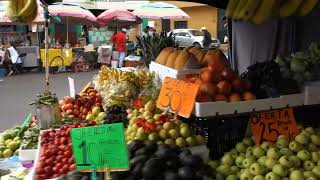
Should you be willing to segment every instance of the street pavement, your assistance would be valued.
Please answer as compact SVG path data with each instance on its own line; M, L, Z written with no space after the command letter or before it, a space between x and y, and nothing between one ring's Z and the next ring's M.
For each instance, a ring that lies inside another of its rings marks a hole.
M0 78L0 132L13 126L22 124L25 118L30 112L34 112L33 106L28 105L35 97L37 93L42 92L45 88L45 84L44 73L26 73L24 74L11 76L9 77ZM61 98L70 94L69 92L68 77L72 77L74 79L76 92L79 92L88 82L92 80L93 76L97 73L97 69L96 71L73 73L68 73L50 74L50 83L51 91L56 93L60 99Z

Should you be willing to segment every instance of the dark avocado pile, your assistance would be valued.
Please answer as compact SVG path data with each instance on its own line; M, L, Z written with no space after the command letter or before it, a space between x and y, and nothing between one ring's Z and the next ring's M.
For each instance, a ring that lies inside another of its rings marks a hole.
M190 151L187 149L182 150L175 146L169 146L163 144L159 145L155 143L148 143L146 146L142 141L138 141L134 140L128 145L128 149L130 157L130 171L126 172L117 173L112 175L112 180L208 180L212 179L213 175L213 171L210 166L206 165L200 157L195 155L192 155Z

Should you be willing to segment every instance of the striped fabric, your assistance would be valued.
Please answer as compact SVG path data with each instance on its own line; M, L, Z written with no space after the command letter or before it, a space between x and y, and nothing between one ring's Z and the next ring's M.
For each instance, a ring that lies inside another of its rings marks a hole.
M155 3L149 3L145 4L133 11L134 14L141 18L160 19L187 19L191 17L183 11L177 7L173 5L166 3L161 2L157 2Z

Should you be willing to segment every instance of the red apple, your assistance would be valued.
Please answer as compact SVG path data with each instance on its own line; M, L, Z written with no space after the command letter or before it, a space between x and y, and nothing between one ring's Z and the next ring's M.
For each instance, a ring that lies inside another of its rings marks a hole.
M234 81L237 77L237 75L235 71L233 69L229 68L224 68L222 72L221 73L222 79L223 79L230 82Z
M242 95L242 96L245 101L254 100L256 99L256 97L252 92L246 91L248 92L244 92Z
M229 102L237 102L242 100L240 95L237 93L234 93L230 94L229 98Z
M235 92L240 93L240 94L244 92L246 87L244 86L246 86L245 81L240 79L237 79L233 81L232 84L232 90Z
M198 95L196 100L198 101L196 102L208 102L212 101L212 99L209 95L205 94L200 94Z
M221 94L227 95L231 93L231 84L228 82L224 80L225 81L220 81L217 85L218 89L218 93Z
M202 70L201 68L200 74L200 78L203 83L208 83L212 82L213 78L212 77L212 71L211 71L207 68L203 68Z
M210 96L211 97L212 97L216 94L217 90L217 88L214 84L210 83L204 83L200 85L199 90L200 94L206 94Z
M228 101L227 97L225 95L221 94L218 94L214 96L213 100L216 101Z

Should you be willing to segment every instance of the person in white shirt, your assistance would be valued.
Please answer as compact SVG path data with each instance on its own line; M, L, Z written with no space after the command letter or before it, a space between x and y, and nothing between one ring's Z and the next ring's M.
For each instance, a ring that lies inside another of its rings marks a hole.
M7 48L7 50L9 53L12 64L16 64L17 69L20 71L22 70L22 62L20 56L19 58L19 54L14 43L13 42L9 42L9 48ZM14 72L12 68L9 74L8 74L9 76Z

